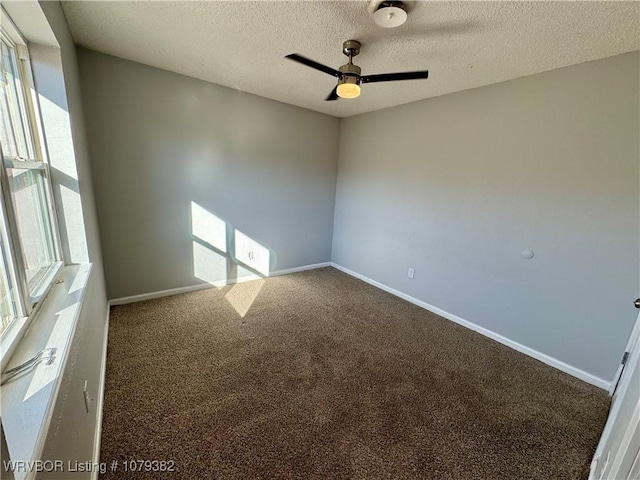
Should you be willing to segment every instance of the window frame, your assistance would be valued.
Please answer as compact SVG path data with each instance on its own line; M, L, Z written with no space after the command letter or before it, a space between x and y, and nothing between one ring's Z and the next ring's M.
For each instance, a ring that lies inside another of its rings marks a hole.
M19 87L17 102L20 109L21 121L27 143L25 147L28 158L19 156L19 147L15 155L5 155L0 144L0 195L2 202L0 209L0 245L3 250L4 260L8 267L7 276L10 284L16 290L10 292L16 316L0 334L0 356L3 366L11 354L51 288L56 282L65 263L51 178L51 170L46 153L44 132L41 119L37 94L31 68L27 45L23 37L2 7L2 24L0 28L0 36L12 51L10 55L16 78L16 91ZM18 228L7 168L43 170L44 189L39 199L47 213L52 244L50 248L54 261L37 274L36 280L28 283L22 244ZM10 117L9 121L13 124L16 119Z

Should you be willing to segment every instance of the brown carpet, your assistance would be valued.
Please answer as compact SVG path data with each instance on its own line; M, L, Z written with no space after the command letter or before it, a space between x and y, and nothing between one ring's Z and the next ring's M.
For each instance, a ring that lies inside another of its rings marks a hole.
M111 309L101 456L101 462L121 461L119 470L102 478L269 479L281 478L436 479L584 479L605 421L609 404L606 392L331 268L312 271L116 307ZM122 460L174 460L177 473L124 473Z

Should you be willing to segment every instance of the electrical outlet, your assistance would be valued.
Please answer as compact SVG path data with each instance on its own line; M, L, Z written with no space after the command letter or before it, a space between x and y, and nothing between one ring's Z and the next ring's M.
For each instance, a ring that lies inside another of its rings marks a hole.
M409 267L408 270L408 277L412 279L414 278L415 274L415 269L411 267Z

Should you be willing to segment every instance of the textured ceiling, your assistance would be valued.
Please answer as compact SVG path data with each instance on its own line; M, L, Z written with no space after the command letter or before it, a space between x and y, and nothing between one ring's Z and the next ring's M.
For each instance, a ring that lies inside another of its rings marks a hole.
M507 80L640 49L640 3L611 1L513 2L419 1L414 3L406 23L395 29L384 29L374 24L368 13L366 1L264 1L115 2L62 2L76 43L88 48L332 115L343 117ZM425 69L430 70L430 79L424 80L365 85L359 99L328 102L323 101L335 84L335 78L282 58L289 53L299 53L336 69L347 60L341 52L342 42L351 37L363 43L361 54L355 60L365 74Z

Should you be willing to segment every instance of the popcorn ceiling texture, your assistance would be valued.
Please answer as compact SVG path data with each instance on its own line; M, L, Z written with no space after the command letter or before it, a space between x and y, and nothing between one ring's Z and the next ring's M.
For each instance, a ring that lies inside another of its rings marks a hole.
M507 80L640 49L640 2L578 1L550 2L416 2L405 25L395 29L384 29L374 24L367 11L367 1L287 1L97 2L62 2L75 42L87 48L335 116L344 117ZM298 53L335 68L347 62L341 51L342 42L351 38L361 40L363 48L355 63L367 74L427 69L431 72L429 80L365 85L361 97L355 100L323 101L335 84L335 78L282 58L288 53Z
M120 470L107 473L102 479L161 479L442 479L587 479L588 467L608 413L609 400L606 392L465 328L334 269L327 268L111 308L101 451L101 462L120 461ZM122 472L122 460L174 460L179 472Z

